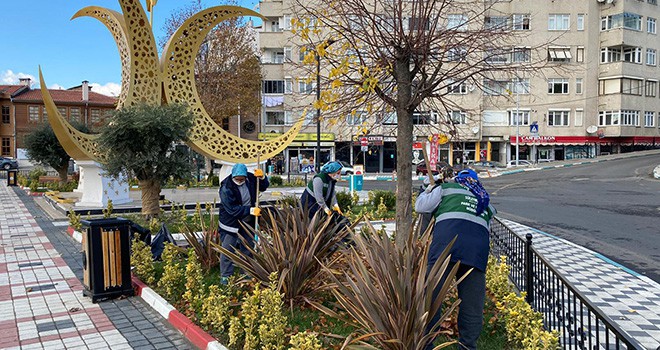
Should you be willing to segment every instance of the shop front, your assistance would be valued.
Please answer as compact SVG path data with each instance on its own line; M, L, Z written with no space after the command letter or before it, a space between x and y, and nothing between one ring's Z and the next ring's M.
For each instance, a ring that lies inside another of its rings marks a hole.
M637 137L610 137L588 136L520 136L520 159L524 159L535 162L542 161L581 159L594 158L601 152L603 147L619 146L623 144L634 142ZM511 158L508 160L515 159L516 136L510 136Z
M335 135L332 133L321 133L320 144L320 154L317 154L317 137L316 133L299 133L291 144L279 155L275 157L274 163L281 159L282 163L282 172L295 174L316 172L315 165L318 156L322 165L331 160L335 159ZM259 133L258 137L260 141L265 141L274 139L282 135L278 133Z

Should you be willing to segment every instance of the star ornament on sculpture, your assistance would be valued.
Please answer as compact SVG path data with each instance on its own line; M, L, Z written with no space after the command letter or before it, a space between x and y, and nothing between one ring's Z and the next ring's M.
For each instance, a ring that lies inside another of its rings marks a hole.
M195 121L189 133L189 146L199 153L209 158L234 163L249 163L273 157L283 151L294 139L302 127L305 118L300 119L291 129L278 138L267 141L253 141L240 138L226 131L212 120L202 105L195 83L194 68L195 58L206 35L222 21L240 16L263 17L257 12L237 6L218 6L202 10L184 22L173 34L159 58L153 32L145 11L139 0L119 0L123 13L96 6L85 7L76 13L71 19L85 16L95 18L104 24L112 34L119 51L122 67L122 85L117 108L145 103L154 105L176 103L188 105L195 115ZM96 136L80 132L71 126L60 114L48 90L41 88L42 93L51 124L60 142L69 155L76 160L100 160L103 156L96 144ZM157 0L147 0L147 8L152 12ZM39 73L41 87L47 86L40 68Z

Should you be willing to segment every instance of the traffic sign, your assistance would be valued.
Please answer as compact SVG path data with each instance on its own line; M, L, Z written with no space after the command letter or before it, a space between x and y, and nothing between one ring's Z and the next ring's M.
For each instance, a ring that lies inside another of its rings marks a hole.
M539 129L538 128L538 124L534 123L530 125L530 133L533 134L538 134Z
M363 152L367 152L368 150L368 146L361 146L361 151Z
M362 147L364 147L368 146L368 138L364 137L360 138L360 143Z

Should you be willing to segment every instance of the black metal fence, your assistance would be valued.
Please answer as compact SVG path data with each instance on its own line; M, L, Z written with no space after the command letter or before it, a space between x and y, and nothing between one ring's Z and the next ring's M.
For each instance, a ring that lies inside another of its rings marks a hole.
M506 256L510 271L510 279L519 290L527 292L526 301L537 311L543 313L545 329L559 331L561 344L563 349L595 350L600 349L644 349L644 347L626 333L601 310L590 302L587 298L537 251L532 244L532 234L527 234L524 238L517 234L496 217L491 223L491 254L497 257Z

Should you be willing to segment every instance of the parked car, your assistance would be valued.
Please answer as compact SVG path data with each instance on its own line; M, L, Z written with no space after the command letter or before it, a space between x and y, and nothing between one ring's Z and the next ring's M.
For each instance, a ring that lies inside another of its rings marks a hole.
M341 174L342 175L350 175L354 174L354 169L352 165L345 161L337 161L342 165Z
M423 162L418 163L416 167L416 174L419 176L423 175L427 175L427 170L426 166L425 161L421 161ZM440 161L438 162L437 163L437 168L432 171L433 174L436 175L439 173L436 169L441 169L450 164Z
M3 157L0 157L0 169L8 170L11 169L18 169L18 164L17 160Z
M517 166L522 167L527 167L532 166L532 162L531 162L527 160L518 160L518 165L516 165L516 161L515 159L508 162L507 167L513 167Z
M505 166L499 163L492 161L478 161L476 162L470 162L469 161L468 166L476 170L492 170L498 168L504 168Z

